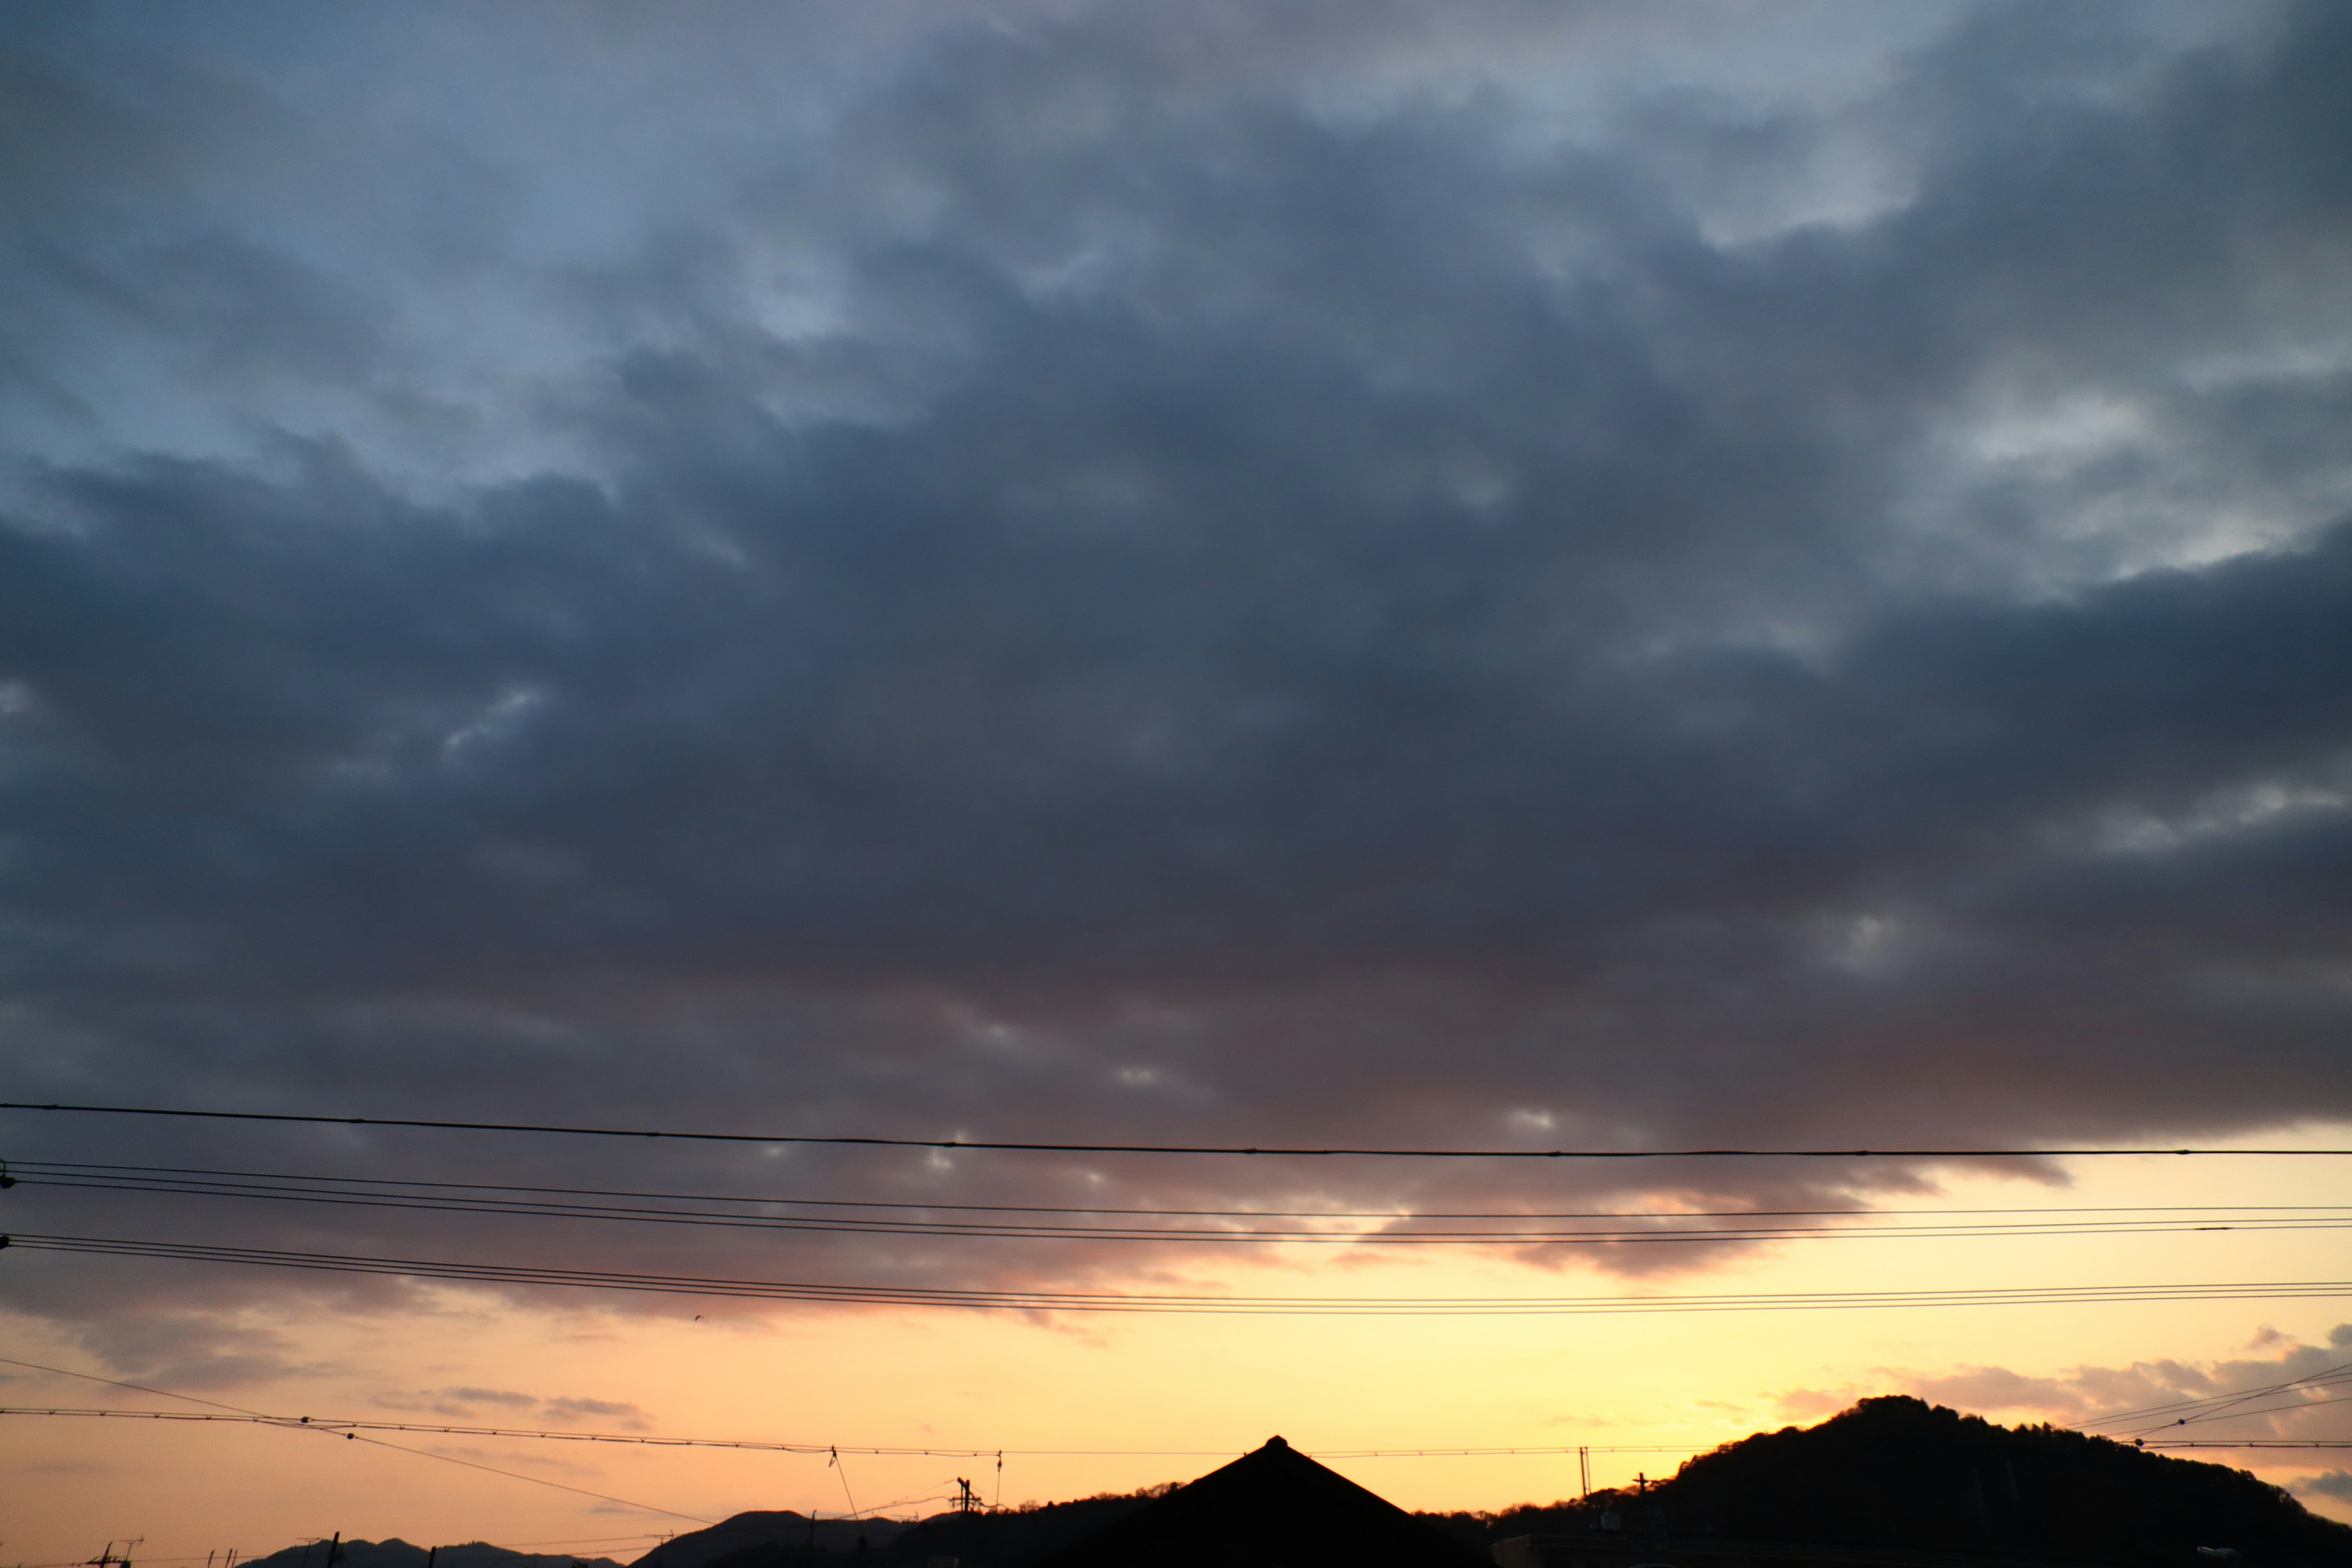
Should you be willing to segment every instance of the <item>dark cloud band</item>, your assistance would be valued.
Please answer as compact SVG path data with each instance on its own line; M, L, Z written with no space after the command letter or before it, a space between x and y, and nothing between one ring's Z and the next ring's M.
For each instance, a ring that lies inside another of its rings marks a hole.
M478 58L425 68L364 22L6 22L13 134L0 136L0 393L17 437L0 491L0 1024L16 1099L437 1121L781 1129L1032 1149L1016 1169L946 1148L795 1148L792 1171L893 1200L1526 1208L1644 1191L1704 1207L1840 1206L2021 1149L2202 1146L2352 1112L2352 510L2346 65L2352 23L2327 5L2247 7L2222 22L1991 4L1825 28L1806 76L1724 63L1709 34L1657 52L1598 12L1493 5L1432 41L1409 7L1069 7L1003 26L741 13L700 32L563 36L603 72L516 76L491 19ZM1856 1143L1907 1157L1802 1171L1747 1156L1650 1169L1190 1170L1094 1158L1124 1147L1829 1151ZM156 1159L215 1164L224 1142L354 1176L419 1160L588 1185L609 1153L408 1143L350 1124L141 1131ZM1038 1254L810 1237L795 1258L887 1283L1032 1283ZM742 1183L767 1152L646 1145L636 1178ZM330 1227L290 1217L224 1225L226 1243L324 1251ZM97 1273L10 1284L30 1310L91 1300ZM13 1154L82 1158L104 1132L34 1127ZM632 118L573 85L594 77L663 109ZM667 1269L677 1244L643 1240L597 1261ZM385 1217L366 1235L387 1256L418 1233Z

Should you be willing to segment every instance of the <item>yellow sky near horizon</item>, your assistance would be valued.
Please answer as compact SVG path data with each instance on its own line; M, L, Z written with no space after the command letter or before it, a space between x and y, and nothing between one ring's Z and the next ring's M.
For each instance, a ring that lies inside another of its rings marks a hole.
M520 1308L482 1294L435 1287L427 1309L320 1318L255 1310L243 1326L275 1336L301 1375L187 1391L276 1414L437 1419L396 1409L453 1388L638 1405L654 1434L872 1446L1129 1451L1006 1455L1000 1496L1010 1504L1192 1478L1278 1432L1303 1450L1575 1445L1696 1450L1877 1394L1989 1367L2039 1379L2144 1362L2274 1361L2286 1342L2323 1345L2352 1300L2185 1301L1919 1309L1415 1319L1129 1315L1040 1319L1005 1312L778 1309L761 1317L706 1317L688 1297ZM25 1417L0 1419L0 1486L11 1498L0 1563L85 1561L108 1541L145 1536L140 1557L159 1566L234 1546L255 1556L313 1536L580 1545L623 1559L691 1522L362 1443L261 1427ZM1714 1268L1627 1282L1571 1260L1555 1270L1494 1255L1418 1248L1335 1258L1328 1248L1205 1253L1185 1283L1239 1293L1470 1296L1810 1291L2352 1278L2352 1231L2334 1230L1956 1239L1843 1239L1748 1248ZM851 1456L835 1470L821 1457L396 1435L384 1439L709 1520L755 1507L840 1512L937 1495L960 1474L991 1500L1000 1495L992 1460ZM2334 1160L2079 1161L2070 1187L1947 1172L1941 1194L1897 1206L2344 1202L2344 1168ZM1574 1494L1578 1462L1570 1455L1334 1459L1335 1468L1409 1508L1491 1508ZM173 1408L173 1401L10 1369L0 1404ZM0 1355L92 1371L106 1369L55 1325L0 1318ZM1596 1485L1673 1470L1678 1453L1596 1453ZM2269 1455L2260 1469L2274 1480L2344 1468L2326 1451ZM550 1426L541 1407L475 1403L478 1425ZM2020 1407L1983 1412L2009 1423L2060 1413ZM2306 1145L2346 1142L2345 1128L2301 1131Z

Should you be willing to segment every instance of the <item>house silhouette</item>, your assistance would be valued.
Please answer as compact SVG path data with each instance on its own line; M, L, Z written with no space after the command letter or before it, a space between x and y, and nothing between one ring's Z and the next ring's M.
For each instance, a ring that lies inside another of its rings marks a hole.
M1485 1558L1409 1513L1290 1447L1281 1436L1086 1537L1039 1559L1031 1568L1298 1568L1310 1563L1349 1564L1350 1568L1491 1568Z

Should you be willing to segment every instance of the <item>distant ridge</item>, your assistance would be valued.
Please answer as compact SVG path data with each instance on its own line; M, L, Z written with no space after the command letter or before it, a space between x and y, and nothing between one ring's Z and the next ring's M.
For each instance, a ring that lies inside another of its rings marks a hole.
M424 1568L430 1557L436 1568L621 1568L610 1558L568 1553L530 1553L478 1542L425 1548L394 1538L377 1542L357 1540L341 1542L335 1549L335 1568ZM331 1540L325 1540L287 1548L261 1558L247 1559L242 1568L327 1568Z
M1699 1543L1707 1539L1868 1550L1953 1553L2127 1568L2228 1568L2230 1552L2247 1568L2352 1568L2352 1528L2310 1513L2288 1493L2242 1470L2144 1451L2124 1443L2049 1426L2007 1427L1904 1395L1868 1399L1816 1426L1759 1434L1688 1460L1672 1479L1597 1496L1590 1504L1517 1509L1475 1523L1493 1540L1591 1530L1611 1513L1625 1539Z
M727 1557L759 1548L772 1548L782 1555L800 1555L813 1545L817 1552L853 1552L861 1540L877 1551L896 1539L908 1526L892 1520L818 1519L813 1525L808 1515L786 1510L744 1511L707 1528L677 1535L638 1558L630 1568L708 1568Z

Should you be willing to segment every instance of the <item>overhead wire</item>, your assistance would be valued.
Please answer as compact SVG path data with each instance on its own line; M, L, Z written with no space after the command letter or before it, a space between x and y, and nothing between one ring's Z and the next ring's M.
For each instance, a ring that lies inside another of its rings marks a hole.
M2082 1423L2082 1429L2088 1430L2148 1416L2170 1416L2185 1412L2211 1408L2217 1413L2221 1408L2256 1399L2273 1396L2296 1387L2329 1385L2352 1375L2352 1361L2307 1374L2253 1388L2106 1413ZM2152 1426L2138 1429L2142 1432L2158 1430L2175 1424L2166 1420Z
M2119 1423L2153 1415L2160 1418L2154 1425L2127 1428L2123 1435L2143 1434L2194 1420L2221 1417L2229 1414L2229 1408L2252 1399L2272 1396L2299 1387L2317 1388L2337 1385L2347 1380L2340 1377L2316 1377L2254 1390L2177 1402L2139 1411L2115 1413L2096 1417L2082 1425L2084 1430L2115 1426Z
M2140 1448L2161 1450L2168 1448L2352 1448L2352 1438L2278 1438L2274 1436L2254 1436L2242 1441L2227 1441L2223 1438L2203 1438L2200 1441L2182 1441L2179 1444L2140 1444Z
M668 1436L660 1435L536 1429L341 1417L321 1417L221 1412L131 1410L110 1407L10 1405L0 1408L0 1416L48 1416L89 1419L146 1420L178 1424L274 1425L338 1434L348 1431L400 1433L490 1439L519 1439L646 1447L713 1448L780 1453L808 1457L846 1454L856 1457L927 1457L961 1458L991 1457L998 1450L942 1447L864 1447L824 1443Z
M1586 1297L1268 1297L978 1289L908 1286L860 1286L322 1253L130 1238L19 1233L0 1238L0 1243L33 1250L257 1266L299 1270L399 1276L478 1284L555 1286L738 1299L1022 1310L1349 1316L1575 1315L1681 1311L1829 1310L2173 1300L2336 1299L2352 1295L2352 1280L2180 1282L2071 1287L2015 1287L1907 1290Z
M2352 1401L2352 1395L2338 1395L2322 1398L2297 1400L2286 1404L2247 1407L2227 1407L2163 1422L2122 1434L2126 1436L2143 1436L2214 1421L2293 1413L2296 1411ZM2341 1380L2333 1384L2309 1385L2315 1387L2341 1386Z
M835 1208L1052 1215L1107 1215L1153 1217L1364 1219L1661 1219L1815 1217L1882 1214L1943 1216L1978 1215L2236 1213L2253 1208L2278 1213L2352 1214L2352 1205L2172 1205L2026 1206L1864 1210L1855 1208L1559 1210L1402 1211L1396 1209L1219 1209L960 1203L922 1198L887 1200L693 1193L513 1184L463 1183L408 1177L388 1178L106 1163L0 1160L0 1168L14 1171L111 1173L302 1183L373 1184L412 1188Z
M761 1144L1043 1152L1292 1157L1363 1157L1412 1159L1570 1159L1602 1161L1663 1159L2026 1159L2139 1156L2347 1156L2352 1148L2166 1146L1736 1148L1463 1148L1177 1144L987 1140L786 1133L749 1133L478 1121L0 1100L0 1110L219 1120L268 1123L351 1126Z
M0 1357L0 1363L57 1375L89 1381L198 1405L246 1417L270 1418L245 1407L123 1380L7 1357Z
M238 1413L131 1410L109 1407L5 1406L0 1415L134 1420L189 1424L268 1424L299 1426L332 1434L350 1430L663 1447L712 1448L774 1452L807 1457L835 1454L869 1458L990 1458L1001 1455L1020 1458L1226 1458L1226 1449L974 1448L898 1446L866 1446L772 1440L671 1436L639 1434L454 1426L363 1419ZM1316 1456L1326 1458L1552 1457L1576 1453L1691 1453L1705 1445L1526 1445L1507 1447L1316 1449Z
M1223 1458L1226 1450L1044 1448L864 1446L458 1426L273 1415L123 1380L1 1356L0 1363L125 1388L208 1407L205 1412L132 1410L79 1407L0 1407L0 1416L44 1416L264 1425L321 1432L499 1475L707 1523L698 1516L663 1510L364 1436L378 1431L660 1447L751 1449L827 1456L972 1458L1026 1457ZM1556 1456L1570 1453L1696 1453L1704 1444L1669 1445L1529 1445L1501 1447L1317 1449L1318 1457L1332 1460L1402 1458ZM2137 1445L2150 1450L2334 1450L2352 1447L2352 1439L2146 1439ZM2272 1386L2318 1386L2334 1373L2352 1371L2350 1364ZM847 1517L857 1519L926 1498L912 1494ZM2211 1397L2219 1402L2261 1396L2264 1390ZM642 1535L593 1539L587 1543L648 1538ZM572 1544L576 1542L540 1542L521 1545Z
M350 1418L64 1406L0 1405L0 1415L134 1420L184 1424L246 1424L296 1425L333 1434L349 1430L654 1447L710 1448L783 1453L803 1457L835 1455L869 1458L993 1458L1000 1455L1020 1458L1213 1458L1226 1455L1224 1450L971 1448L897 1446L873 1447L773 1440L690 1437L638 1434L499 1427ZM1564 1445L1316 1450L1318 1457L1328 1458L1554 1457L1576 1453L1685 1453L1697 1451L1698 1444L1620 1446Z
M358 1422L337 1418L303 1418L276 1415L64 1407L0 1406L0 1416L36 1416L291 1426L334 1435L349 1428L659 1447L733 1448L785 1452L806 1457L831 1452L880 1458L992 1458L998 1454L1018 1458L1229 1458L1231 1450L1214 1449L970 1448L868 1447L496 1428L442 1427L418 1424ZM1313 1450L1313 1457L1327 1460L1450 1458L1558 1457L1580 1451L1592 1454L1696 1454L1711 1445L1686 1443L1651 1445L1572 1445ZM2352 1447L2352 1439L2248 1439L2143 1440L2136 1446L2156 1451L2177 1449L2336 1449ZM864 1510L862 1518L919 1498L905 1498ZM509 1477L546 1484L538 1478L495 1470ZM399 1451L443 1458L427 1451L399 1447ZM641 1535L593 1541L647 1539Z
M1578 1210L1534 1213L1103 1208L703 1194L57 1162L18 1162L16 1179L27 1184L202 1196L254 1198L446 1213L581 1218L857 1234L1099 1241L1541 1245L1748 1242L1822 1237L2155 1234L2184 1231L2341 1229L2352 1225L2352 1205L2153 1205L2000 1209ZM19 1234L15 1244L26 1248L341 1272L404 1274L465 1284L521 1284L849 1303L1034 1310L1427 1315L1823 1310L2054 1302L2335 1298L2352 1293L2352 1281L2295 1280L1979 1289L1598 1298L1248 1298L846 1286L310 1253L117 1238ZM7 1110L773 1144L819 1144L1098 1153L1386 1156L1403 1158L1925 1158L2187 1154L2346 1154L2349 1150L2191 1148L1511 1150L1246 1147L1020 1142L693 1132L551 1125L0 1102ZM2103 1416L2105 1426L2132 1415L2186 1412L2143 1432L2339 1402L2331 1398L2245 1410L2248 1402L2315 1381L2302 1379L2240 1394ZM1276 1219L1427 1226L1430 1222L1644 1221L1644 1229L1431 1231L1267 1227ZM573 1198L748 1205L856 1213L779 1215L565 1201ZM1006 1221L1005 1216L1247 1220L1249 1228ZM940 1220L942 1212L1001 1216L986 1221ZM503 1476L561 1488L562 1484L474 1465Z
M199 1420L234 1419L243 1424L263 1425L298 1431L325 1430L299 1418L287 1418L173 1391L13 1358L0 1357L0 1364L15 1365L50 1373L121 1387L210 1407L227 1415L198 1416ZM708 1525L716 1521L698 1516L643 1503L425 1449L413 1448L352 1431L339 1433L346 1438L396 1452L462 1466L514 1479L572 1492L636 1510L683 1519ZM149 1413L152 1419L190 1419L186 1413Z
M2352 1205L2201 1205L2186 1209L2019 1208L1970 1210L1591 1211L1553 1214L1377 1212L1119 1211L650 1193L176 1168L20 1160L10 1166L17 1185L282 1202L464 1215L479 1214L813 1233L1101 1242L1405 1246L1454 1245L1577 1246L1746 1244L1778 1240L2174 1234L2188 1232L2352 1229ZM1111 1225L747 1214L719 1209L573 1202L552 1194L690 1204L855 1206L922 1215L933 1209L992 1213L1320 1220L1324 1227ZM1486 1222L1643 1220L1638 1228L1510 1229L1329 1228L1349 1220L1390 1226L1465 1218Z
M410 1447L356 1433L344 1433L345 1438L395 1451L453 1464L491 1474L554 1488L645 1512L656 1513L707 1525L719 1522L709 1518L631 1500L542 1478L529 1476L451 1455Z

